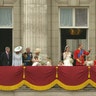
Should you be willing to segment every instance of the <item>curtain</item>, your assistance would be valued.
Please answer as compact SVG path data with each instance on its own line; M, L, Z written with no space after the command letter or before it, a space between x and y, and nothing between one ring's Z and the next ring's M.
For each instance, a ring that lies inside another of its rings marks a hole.
M12 8L11 7L8 7L4 8L0 8L0 27L12 27Z
M72 18L73 18L72 15L72 9L70 8L60 8L60 25L61 27L66 26L72 26L72 21L73 23Z
M87 26L87 9L77 9L75 10L76 12L75 11L76 23L75 21L76 25L77 26Z

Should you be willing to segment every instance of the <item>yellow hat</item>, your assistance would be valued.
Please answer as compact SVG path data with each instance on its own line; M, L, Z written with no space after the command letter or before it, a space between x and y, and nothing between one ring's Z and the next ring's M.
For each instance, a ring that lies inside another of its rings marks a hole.
M41 49L40 48L36 48L34 52L36 53L40 53L41 51Z

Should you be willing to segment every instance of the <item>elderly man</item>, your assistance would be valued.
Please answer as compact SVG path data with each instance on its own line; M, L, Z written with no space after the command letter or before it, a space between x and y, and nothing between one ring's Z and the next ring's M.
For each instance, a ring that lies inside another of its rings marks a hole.
M10 48L9 47L5 47L5 53L4 51L1 55L1 59L0 57L1 61L1 65L4 66L11 66L12 64L12 54L10 52Z
M23 53L23 60L24 66L32 66L32 60L33 56L31 51L30 53L30 48L26 48L26 52Z

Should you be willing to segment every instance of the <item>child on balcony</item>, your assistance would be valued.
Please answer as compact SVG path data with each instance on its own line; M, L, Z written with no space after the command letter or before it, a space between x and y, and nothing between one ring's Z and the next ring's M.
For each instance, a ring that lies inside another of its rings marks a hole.
M92 61L89 55L84 63L84 65L89 66L93 66L94 64L93 59Z

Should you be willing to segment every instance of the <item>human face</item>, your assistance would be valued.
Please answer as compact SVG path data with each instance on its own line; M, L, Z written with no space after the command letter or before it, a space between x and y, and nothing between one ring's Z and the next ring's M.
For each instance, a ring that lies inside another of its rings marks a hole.
M30 48L27 48L26 51L28 53L30 53Z
M84 48L83 47L82 43L80 46L80 49Z
M6 48L6 50L9 54L10 51L10 48Z
M71 49L68 47L67 46L66 51L69 51Z

